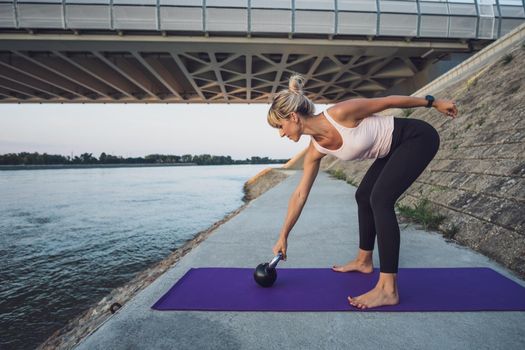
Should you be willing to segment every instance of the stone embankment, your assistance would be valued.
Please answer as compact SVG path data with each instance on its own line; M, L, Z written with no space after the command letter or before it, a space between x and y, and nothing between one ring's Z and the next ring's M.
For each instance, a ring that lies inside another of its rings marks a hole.
M243 199L245 203L241 207L230 213L207 229L198 233L194 237L161 261L136 275L133 279L123 286L116 289L82 314L70 321L67 325L53 333L37 350L72 349L84 338L93 332L111 317L114 312L174 265L192 249L212 234L220 226L238 214L253 200L288 177L291 172L281 168L267 168L246 182L244 186L245 195Z
M454 120L432 109L418 108L411 110L387 110L379 114L421 119L431 124L440 134L441 142L439 151L427 168L398 201L399 205L415 208L424 201L430 203L431 212L445 217L438 228L444 236L473 249L499 262L513 271L522 278L525 277L525 68L525 42L520 41L499 54L498 59L434 91L430 89L426 91L437 98L451 99L457 101L458 115ZM357 186L374 160L342 162L331 156L322 159L321 170L342 172L348 182Z

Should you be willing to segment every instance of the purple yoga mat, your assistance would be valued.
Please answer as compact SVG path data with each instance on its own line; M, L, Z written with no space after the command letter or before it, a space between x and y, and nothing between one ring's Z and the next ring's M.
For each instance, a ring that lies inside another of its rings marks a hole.
M347 296L358 296L372 289L378 281L379 269L370 274L366 274L355 272L339 273L326 268L277 268L278 278L272 287L264 288L257 285L253 278L254 269L246 268L215 268L192 268L163 296L151 308L158 310L244 311L445 311L525 311L525 288L504 276L489 268L398 268L398 287L400 298L400 304L392 306L384 306L363 310L356 308L348 303Z

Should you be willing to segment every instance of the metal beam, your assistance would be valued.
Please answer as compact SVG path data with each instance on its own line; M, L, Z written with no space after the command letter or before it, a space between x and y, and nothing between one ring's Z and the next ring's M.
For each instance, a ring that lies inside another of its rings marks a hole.
M21 57L27 61L32 63L37 66L33 66L19 62L18 65L26 74L30 74L36 78L56 87L60 89L68 92L79 97L87 97L79 93L75 90L78 86L71 83L69 79L63 73L58 70L54 69L39 61L19 51L14 50L16 51L12 51L18 56ZM42 69L36 68L39 67L44 68Z
M202 92L194 80L193 76L192 76L184 65L177 53L178 52L170 51L170 53L177 65L181 70L185 76L185 77L190 83L195 90L195 91L203 101L207 101L207 99Z
M124 45L129 47L131 43L139 43L145 51L148 46L160 43L169 44L193 44L201 48L205 45L222 45L226 44L237 45L247 45L258 47L265 45L269 48L283 47L316 46L332 49L364 48L370 47L377 48L383 47L388 48L427 48L469 51L469 45L456 39L445 39L438 42L424 39L420 41L390 40L384 40L376 39L372 41L355 39L351 40L340 39L336 40L298 38L291 39L279 38L255 38L231 37L163 36L130 35L120 36L114 34L108 35L75 35L73 45L78 45L83 42L91 43L96 42L105 42L117 50ZM40 41L71 42L73 35L55 34L47 34L41 33L36 36L28 33L0 33L0 49L13 46L13 40L20 43Z
M252 86L251 87L252 69L252 55L246 55L246 61L245 59L246 68L245 66L246 76L246 98L249 102L251 100Z
M90 59L83 57L76 56L74 57L69 57L69 59L77 64L77 67L83 67L82 69L86 72L125 95L133 99L138 100L132 93L133 86L126 80L117 74L106 65L97 64Z
M104 85L114 89L130 97L135 98L131 95L128 95L127 92L115 86L110 82L107 81L92 71L88 69L83 65L78 63L67 56L67 54L64 54L58 51L53 51L53 53L73 66L77 68L85 73L90 76L96 79L94 84L101 86L98 90L102 90ZM112 98L108 92L104 92L103 96L110 98ZM104 84L102 85L102 86L99 84Z
M52 88L56 86L41 80L34 77L28 73L24 73L24 71L17 68L9 65L4 62L0 61L0 65L5 67L0 74L5 78L23 85L32 89L37 90L46 94L47 95L54 96L62 98L62 96L54 92ZM59 89L63 91L63 89Z
M286 63L288 59L289 55L288 53L284 53L281 57L280 63L275 67L276 69L276 76L273 83L272 84L272 89L270 95L274 95L280 83L281 78L283 71L286 67Z
M326 91L334 83L344 74L347 73L357 74L350 69L362 65L360 64L355 64L362 56L358 55L354 55L349 62L345 64L341 64L335 57L329 56L332 60L338 67L335 69L335 73L328 83L324 84L322 88L319 92L314 95L314 99L315 98L322 96ZM324 72L322 74L328 74L334 71Z
M145 86L151 84L146 77L143 76L140 71L133 67L127 62L123 59L118 59L118 64L105 57L102 53L95 51L91 52L106 64L119 73L125 78L130 81L149 95L154 98L161 99L156 94L152 92L150 86Z
M149 58L144 58L138 51L133 51L132 53L135 58L147 69L156 77L172 94L182 100L184 100L181 96L177 90L182 91L180 84L176 81L168 70L159 62Z
M49 69L55 72L59 72L61 76L76 84L101 96L110 97L107 93L107 86L101 82L69 62L69 61L64 62L63 58L57 54L57 50L52 52L56 57L55 59L43 57L39 58L39 61L43 63Z
M22 84L19 83L5 78L0 76L0 87L9 90L28 96L43 100L47 99L40 96L35 95L34 91L32 91Z
M400 58L414 74L418 72L418 70L417 68L411 60L410 58L406 57L400 57Z
M208 56L210 56L211 66L214 72L215 72L216 78L219 84L220 84L220 88L222 92L224 99L225 102L228 102L228 97L221 74L218 68L218 63L215 56L215 53L212 53Z
M3 95L9 97L7 98L19 99L20 97L15 96L12 92L16 90L13 90L9 87L0 86L0 93ZM31 96L29 95L27 95L21 92L17 92L27 97L25 98L23 99L31 98Z

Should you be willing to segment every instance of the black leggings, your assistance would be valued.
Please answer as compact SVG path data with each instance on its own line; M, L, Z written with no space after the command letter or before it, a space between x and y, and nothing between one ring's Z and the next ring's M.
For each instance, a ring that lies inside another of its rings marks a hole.
M400 232L394 209L395 202L410 186L419 176L434 157L439 148L440 142L439 134L432 125L420 119L400 118L394 117L394 128L391 148L388 154L382 158L377 158L367 171L358 188L355 195L358 205L359 232L360 240L359 246L361 250L373 251L375 238L377 232L380 263L380 272L387 273L397 273L399 256L400 240Z

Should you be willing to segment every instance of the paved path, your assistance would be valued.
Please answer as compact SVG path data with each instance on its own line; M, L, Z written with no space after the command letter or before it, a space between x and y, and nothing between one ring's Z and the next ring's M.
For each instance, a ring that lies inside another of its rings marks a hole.
M149 308L191 267L253 267L271 258L271 250L285 216L289 197L300 179L302 172L298 171L283 182L252 202L245 210L219 228L207 239L185 256L179 263L132 299L96 331L79 345L76 349L229 349L462 349L525 349L525 312L322 312L206 312L156 311ZM358 246L358 226L355 187L320 172L302 214L289 236L288 261L279 263L279 267L328 267L354 259ZM445 241L440 234L419 229L417 225L400 224L401 234L400 267L490 267L525 286L525 281L516 278L505 268L485 257L464 247ZM377 248L374 254L374 266L379 267Z

